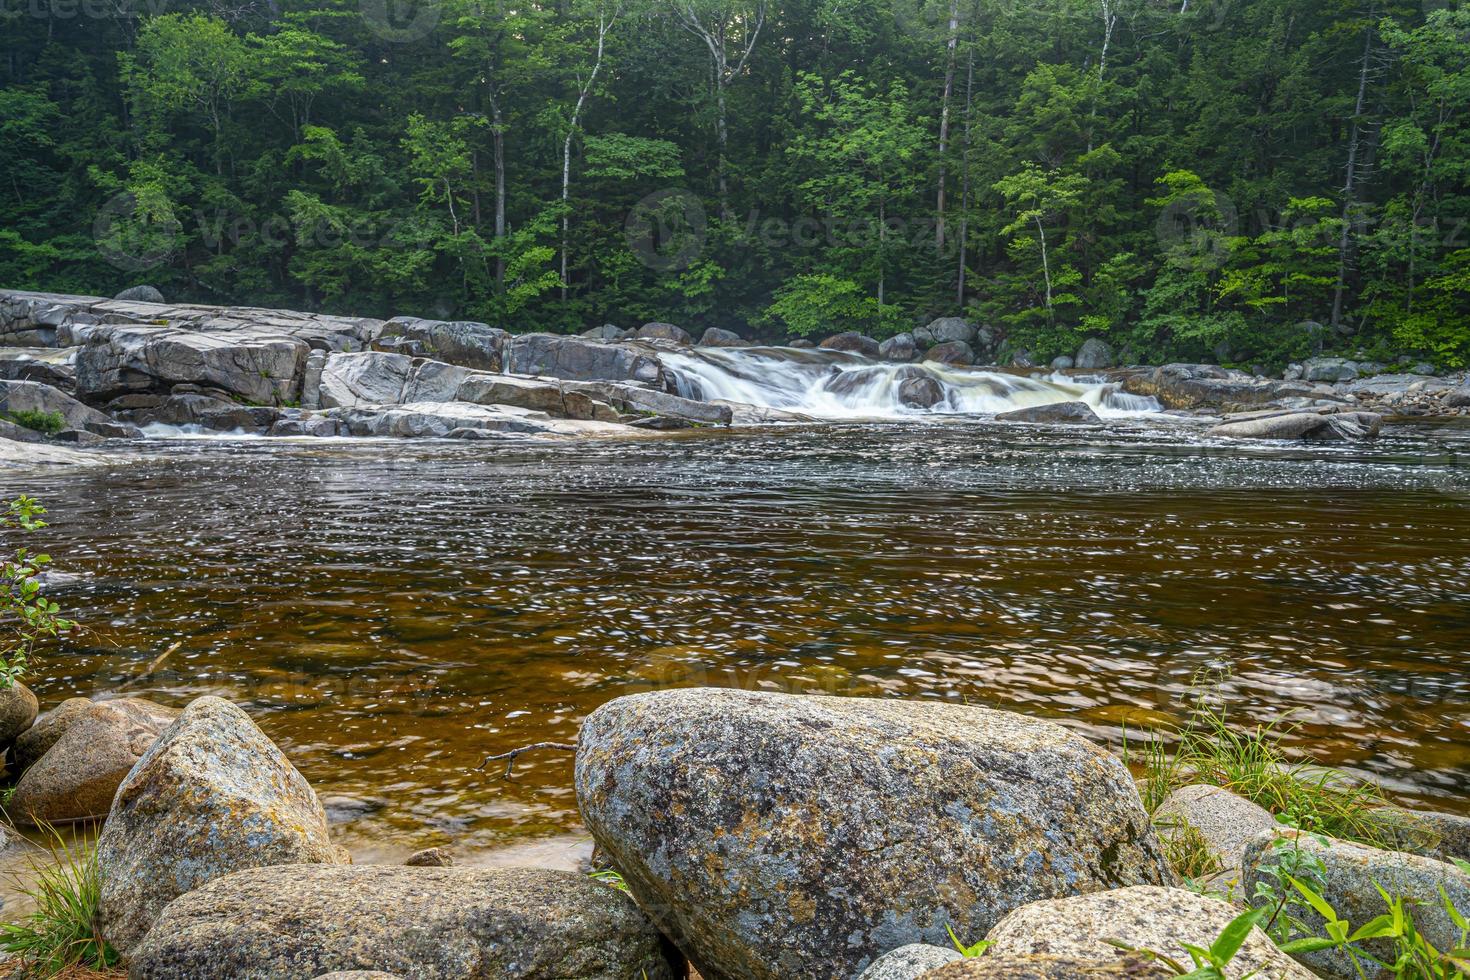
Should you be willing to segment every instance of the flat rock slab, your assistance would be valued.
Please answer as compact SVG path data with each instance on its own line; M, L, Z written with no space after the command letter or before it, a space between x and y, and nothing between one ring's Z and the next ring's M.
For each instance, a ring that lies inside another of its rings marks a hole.
M336 971L378 971L416 980L643 980L671 980L676 975L665 944L649 920L625 894L577 873L544 869L483 869L300 865L249 869L220 878L170 904L131 961L131 980L298 980Z
M596 710L582 725L576 759L576 792L584 821L639 901L709 980L724 978L820 978L856 976L883 952L910 943L948 944L947 926L977 938L1009 910L1038 898L1174 880L1129 775L1119 760L1055 724L1006 712L931 702L782 695L705 688L620 697Z

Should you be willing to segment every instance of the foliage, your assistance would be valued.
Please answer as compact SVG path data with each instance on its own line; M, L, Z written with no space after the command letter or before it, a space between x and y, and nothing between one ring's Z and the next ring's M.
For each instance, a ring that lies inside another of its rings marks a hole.
M1171 823L1160 820L1155 822L1155 826L1171 828L1173 832L1167 835L1164 843L1165 855L1171 867L1189 882L1224 870L1220 861L1199 830L1181 817Z
M980 958L993 945L993 941L983 939L973 944L968 945L962 942L955 933L950 925L946 924L946 929L951 942L956 950L965 958Z
M104 970L119 962L119 955L100 935L99 911L101 882L95 849L77 840L66 841L58 831L48 827L49 844L47 857L29 858L28 878L35 881L21 890L34 904L34 910L18 923L0 924L0 950L19 960L29 971L50 978L76 967Z
M38 577L51 557L22 548L18 548L7 558L0 558L0 689L11 687L27 672L31 656L37 644L75 628L74 622L60 616L60 607L44 595ZM30 532L47 526L40 518L47 512L32 498L23 495L11 501L0 517L0 530Z
M1241 914L1228 923L1208 948L1188 943L1181 943L1192 959L1192 968L1183 964L1177 959L1159 951L1131 946L1118 940L1104 940L1111 945L1129 952L1140 953L1163 964L1179 976L1197 980L1228 980L1227 968L1264 914L1265 909L1252 909Z
M15 424L44 434L51 435L61 431L66 425L64 416L58 412L49 412L37 410L0 411L0 417Z
M593 879L625 893L630 892L621 874L617 870L604 870L591 872L589 876Z

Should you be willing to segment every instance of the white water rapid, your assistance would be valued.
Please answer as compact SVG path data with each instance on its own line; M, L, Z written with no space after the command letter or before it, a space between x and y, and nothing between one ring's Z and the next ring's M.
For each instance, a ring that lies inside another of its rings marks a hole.
M1070 401L1083 401L1101 416L1126 416L1161 410L1156 399L1120 392L1116 384L1087 382L1057 374L1044 377L1026 376L928 362L900 364L873 361L852 352L778 347L696 348L680 352L659 351L660 358L675 376L680 396L705 401L730 401L827 418L892 418L942 414L994 414L1031 406Z

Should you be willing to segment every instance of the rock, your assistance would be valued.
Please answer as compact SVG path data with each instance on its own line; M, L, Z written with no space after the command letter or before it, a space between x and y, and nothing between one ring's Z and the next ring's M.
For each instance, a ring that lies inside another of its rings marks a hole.
M61 736L69 725L88 710L95 703L84 697L68 698L35 720L33 724L16 739L10 751L10 761L17 771L24 771L42 757Z
M143 432L136 426L129 423L111 422L97 422L89 424L88 431L107 439L136 439L143 438Z
M1225 873L1238 880L1242 872L1244 853L1247 845L1256 834L1277 825L1274 816L1262 807L1223 788L1205 784L1194 784L1177 789L1161 803L1154 813L1154 823L1162 839L1169 841L1183 834L1186 826L1194 828L1220 862Z
M733 416L729 406L715 403L689 399L661 391L622 385L593 386L587 390L594 392L621 411L631 413L651 413L664 417L692 422L703 425L729 425Z
M43 348L0 348L0 380L13 381L31 381L67 391L74 390L75 374L75 349L58 350Z
M575 763L577 799L585 823L643 907L708 979L854 976L883 952L912 942L946 943L949 924L961 935L980 935L1012 907L1038 897L1173 880L1127 771L1116 758L1054 724L1010 713L946 703L792 695L686 688L620 697L600 707L583 722Z
M416 345L418 352L434 360L461 367L496 372L502 369L502 350L509 333L505 330L476 321L445 321L405 317L396 317L386 322L377 342L379 347L389 344Z
M16 442L35 444L47 442L47 436L41 432L0 418L0 439Z
M1113 367L1116 363L1116 356L1110 345L1098 338L1087 338L1080 347L1074 359L1075 367L1079 369L1088 370L1103 369Z
M412 361L412 368L404 385L401 397L402 402L448 401L455 400L461 384L468 378L481 375L473 369L437 360L417 358Z
M49 444L27 444L6 438L0 432L0 470L22 470L38 467L65 466L102 466L116 461L116 457L110 457L83 450Z
M914 943L897 948L882 955L875 960L856 980L914 980L939 967L964 958L956 949L920 943Z
M959 366L968 366L974 363L975 357L973 349L964 341L957 340L938 343L926 350L923 360Z
M1069 424L1100 424L1102 420L1089 405L1080 401L1065 401L1032 406L996 414L995 421L1034 423Z
M1210 365L1176 363L1164 365L1150 372L1130 374L1122 380L1122 390L1132 394L1154 397L1167 409L1208 408L1227 411L1256 407L1284 399L1310 397L1314 393L1309 385L1255 378Z
M1408 369L1408 373L1425 376L1435 376L1438 372L1434 364L1426 362L1415 362Z
M205 976L289 980L334 971L384 971L421 980L566 980L672 980L676 973L659 934L626 894L579 874L556 870L291 865L243 870L215 880L171 903L131 959L131 980L196 980Z
M1065 370L1073 368L1075 363L1072 357L1066 355L1062 355L1055 358L1049 363L1052 370Z
M1386 808L1384 812L1395 838L1395 844L1400 849L1444 860L1456 858L1470 862L1470 817L1432 811Z
M732 331L716 327L710 327L704 332L699 341L699 346L737 348L749 346L747 341L738 334Z
M927 326L917 328L911 332L916 346L922 351L932 346L937 342L933 334Z
M916 360L919 356L919 351L912 334L908 333L900 333L881 342L879 346L879 357L886 361L905 363Z
M816 347L816 344L807 338L796 338L790 342L788 346L797 349L811 349Z
M453 867L453 859L448 850L442 847L432 847L415 852L404 862L405 866L416 867Z
M638 350L634 345L616 345L599 343L582 338L545 334L524 334L509 338L505 345L506 370L514 373L545 376L574 380L602 380L640 382L662 387L662 366L656 357Z
M635 336L640 339L649 340L660 340L690 347L693 343L693 337L682 328L670 323L660 322L651 322L643 325L636 332Z
M218 697L204 697L192 702L141 758L121 784L97 844L97 862L101 878L100 917L102 935L128 958L166 905L179 896L232 871L272 864L342 863L347 855L330 842L325 814L311 787L285 756L238 707Z
M1009 362L1011 366L1021 368L1029 368L1034 366L1031 356L1029 351L1023 349L1014 352L1010 357Z
M0 413L37 412L57 415L63 420L65 428L86 429L93 425L109 424L113 421L105 414L84 404L55 388L33 381L0 381Z
M880 344L874 339L854 331L848 331L825 338L818 346L823 349L842 351L860 354L867 357L877 359L880 355Z
M282 404L298 397L308 349L306 342L262 328L243 327L231 333L206 333L169 326L125 324L97 324L76 329L76 338L83 344L77 356L77 396L88 401L103 401L132 392L168 391L173 385L183 383L206 385L247 401L262 404Z
M321 408L320 394L321 378L328 354L324 351L314 350L309 353L305 364L300 404L303 409L313 410Z
M39 758L30 764L16 784L6 812L33 825L66 823L106 817L121 781L165 729L177 718L179 711L141 699L127 698L96 702L71 698L26 735L42 730L23 747L17 743L16 756L32 754L46 742L50 742ZM83 707L72 704L83 700Z
M1260 833L1248 845L1244 856L1245 876L1242 893L1254 896L1257 884L1269 879L1262 869L1279 863L1286 853L1297 848L1321 861L1326 870L1320 881L1311 882L1340 918L1357 927L1389 911L1377 887L1410 902L1416 929L1441 951L1458 946L1458 931L1442 905L1441 890L1455 907L1470 914L1470 876L1448 863L1404 852L1386 851L1336 840L1318 837L1288 828L1277 828ZM1327 950L1301 954L1300 960L1323 976L1351 980L1358 976L1348 957L1339 951ZM1392 943L1380 940L1364 944L1369 953L1392 962ZM1297 912L1315 934L1322 934L1318 927L1323 920L1304 904Z
M318 976L313 980L404 980L396 975L377 971L369 971L354 970L350 971L336 971Z
M1465 386L1450 391L1444 396L1443 401L1444 406L1450 408L1455 408L1470 407L1470 386Z
M57 433L51 438L58 443L71 444L85 446L95 446L103 444L107 441L104 437L86 430L74 429L65 429Z
M1115 940L1139 949L1158 951L1188 964L1190 960L1184 942L1208 948L1224 928L1242 912L1235 905L1179 888L1139 886L1033 902L1010 911L985 937L992 942L985 957L1044 954L1106 960L1118 956L1118 950L1107 941ZM1312 974L1279 949L1259 927L1254 928L1231 963L1231 976L1257 975L1277 980L1310 980Z
M36 719L39 707L38 700L32 691L17 680L11 686L0 688L0 746L8 747L14 744L20 736L30 728Z
M971 322L959 317L943 317L933 320L928 324L926 329L936 344L958 341L970 345L976 340L977 334L976 328Z
M165 304L165 299L161 291L151 285L140 285L124 289L113 298L120 301L156 304Z
M1359 366L1354 362L1343 358L1325 357L1307 359L1303 364L1303 379L1308 382L1338 382L1354 380L1359 374Z
M1107 958L1042 955L996 955L988 953L980 957L964 959L924 974L920 980L1105 980L1109 978L1131 978L1135 980L1164 980L1178 975L1174 971L1142 954L1116 954Z
M324 408L353 407L368 405L389 405L401 403L413 366L413 359L406 355L373 351L352 352L329 355L322 370L319 393L320 406Z
M1284 381L1298 381L1302 379L1304 373L1304 369L1302 365L1298 363L1291 363L1284 369L1282 377Z
M277 421L267 433L274 437L338 437L348 435L340 420L325 416L308 415L298 418L287 418Z
M1236 420L1229 419L1207 431L1206 436L1227 438L1274 439L1357 440L1377 437L1381 426L1382 416L1369 412L1341 412L1326 414L1311 412L1282 412Z
M633 335L633 331L620 328L613 324L607 323L601 326L592 328L580 334L581 337L604 342L614 342L625 339Z
M928 375L907 378L899 384L898 398L903 405L913 408L929 409L946 400L945 390L938 380Z

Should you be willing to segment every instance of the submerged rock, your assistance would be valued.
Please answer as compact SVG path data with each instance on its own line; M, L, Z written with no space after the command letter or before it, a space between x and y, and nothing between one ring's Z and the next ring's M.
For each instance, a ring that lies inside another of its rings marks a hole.
M1329 413L1288 411L1227 420L1207 431L1206 436L1230 438L1267 439L1357 440L1375 438L1380 432L1382 416L1369 412L1341 412Z
M644 980L674 980L674 964L654 926L626 895L577 873L539 869L489 869L291 866L245 869L218 879L172 902L131 959L132 980L196 980L207 977L295 980L333 971L381 971L422 980Z
M203 697L191 703L142 757L121 784L96 847L101 880L100 917L102 935L125 956L130 956L165 906L175 898L229 872L264 865L345 862L348 856L330 841L325 814L311 787L285 756L238 707L218 697Z
M1143 886L1033 902L1008 913L985 937L992 942L984 958L1040 954L1078 957L1094 960L1110 960L1119 955L1110 939L1138 949L1161 952L1185 963L1191 962L1184 942L1207 948L1242 910L1232 904L1179 888ZM1231 976L1255 975L1273 980L1309 980L1314 975L1277 948L1264 931L1255 926L1231 963Z
M1089 405L1080 401L1065 401L1032 406L1000 413L995 416L996 421L1015 422L1065 424L1090 423L1100 424L1102 420Z
M913 980L943 965L964 958L955 949L920 943L903 946L883 954L864 971L856 980Z
M899 402L908 407L928 409L944 401L947 397L943 386L934 378L927 374L906 379L900 383L898 391Z
M576 792L584 821L641 904L708 979L855 976L884 951L915 942L946 943L949 924L961 935L980 935L1010 909L1037 898L1174 880L1127 771L1116 758L1054 724L1014 714L952 704L692 689L620 697L600 707L583 723L576 759Z

